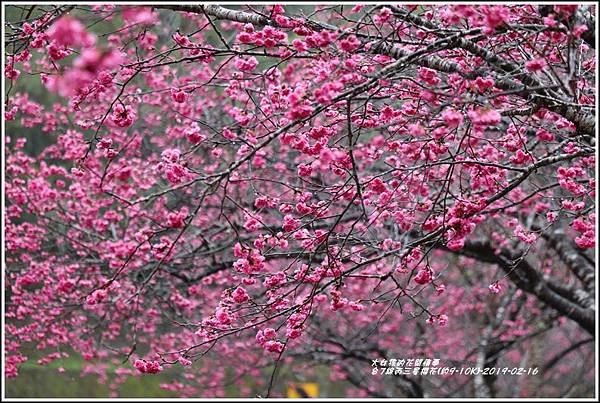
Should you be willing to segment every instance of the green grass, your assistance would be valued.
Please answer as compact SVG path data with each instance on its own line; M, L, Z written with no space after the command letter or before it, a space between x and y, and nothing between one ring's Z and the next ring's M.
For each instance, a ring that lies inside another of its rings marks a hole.
M6 380L6 397L21 397L25 398L56 397L64 398L71 397L88 398L99 397L109 397L109 389L108 384L101 384L97 376L93 375L80 376L80 371L67 370L60 374L56 368L23 368L18 378ZM176 397L174 393L161 389L158 384L170 380L162 375L154 377L138 377L130 378L118 388L118 397Z
M88 363L81 358L71 357L58 359L46 365L38 365L34 359L19 365L19 377L12 379L6 379L6 397L110 397L110 391L108 385L115 377L114 372L117 366L106 362L108 378L106 383L99 382L100 378L96 375L82 375L82 370ZM167 370L163 373L152 377L146 376L131 377L117 389L119 397L176 397L174 393L161 389L159 385L164 382L169 382L174 379L177 371ZM59 372L60 367L64 368L64 372Z
M58 359L46 365L38 365L35 359L31 360L19 365L19 377L12 379L6 379L6 397L33 398L53 397L58 398L105 398L110 397L109 385L115 377L114 371L118 366L108 363L102 363L108 365L107 373L108 377L106 382L102 383L97 375L81 375L82 370L88 363L79 357L73 356L68 358ZM311 375L300 373L292 366L283 366L278 370L272 390L273 396L285 396L288 385L293 382L315 382L320 384L321 397L339 397L344 396L344 392L350 385L344 382L329 382L329 367L317 367ZM117 388L118 397L177 397L176 393L161 389L160 384L184 379L181 374L185 369L175 366L166 369L158 375L146 376L131 376ZM254 378L246 377L243 382L253 390L249 397L253 397L257 394L264 395L266 387L258 384ZM225 393L227 397L241 397L239 385L230 384L226 381ZM268 367L263 370L262 380L266 386L271 375L272 367ZM62 366L64 372L58 372Z

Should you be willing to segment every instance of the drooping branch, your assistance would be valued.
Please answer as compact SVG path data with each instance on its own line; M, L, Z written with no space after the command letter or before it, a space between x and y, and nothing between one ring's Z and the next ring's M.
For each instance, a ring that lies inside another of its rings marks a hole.
M507 249L503 249L497 254L495 249L489 241L485 240L473 240L465 243L465 248L456 252L484 262L497 264L503 270L516 286L524 291L534 295L543 302L565 316L573 320L589 333L593 335L595 331L595 310L592 308L584 308L560 295L551 289L541 273L534 268L524 257L516 255Z
M580 348L586 344L593 342L596 339L592 338L587 338L574 343L571 346L557 354L545 363L542 369L544 373L548 371L558 363L562 359L569 354L574 351Z

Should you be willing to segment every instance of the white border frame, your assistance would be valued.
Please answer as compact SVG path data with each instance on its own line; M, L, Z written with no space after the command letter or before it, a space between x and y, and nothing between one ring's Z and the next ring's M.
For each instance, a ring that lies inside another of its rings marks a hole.
M1 153L2 173L2 188L1 192L2 208L2 227L1 231L2 243L2 341L1 365L3 378L5 367L5 312L4 308L5 294L5 224L4 220L5 208L5 142L6 136L4 123L5 101L5 83L6 79L4 75L5 61L4 53L5 49L4 39L5 35L5 14L4 10L7 5L31 5L54 4L77 5L100 5L104 4L131 5L174 4L173 2L159 1L66 1L55 2L43 1L7 1L2 3L2 104L1 108L2 116L2 149ZM234 1L230 2L225 0L220 2L210 1L196 2L180 1L176 4L187 5L212 4L243 5L251 3L255 5L285 4L298 5L374 4L418 4L429 5L439 3L436 1L404 1L391 3L387 1L378 2L374 1L358 1L354 2L342 1L317 1L313 2L301 1L262 1L256 2L248 1L244 2ZM5 393L5 382L2 382L2 401L125 401L142 402L150 400L155 401L172 401L176 400L199 401L247 401L251 398L33 398L6 398ZM387 401L391 400L414 401L494 401L503 400L526 401L556 401L556 398L515 398L509 399L463 398L317 398L310 400L319 401ZM562 4L595 5L596 37L595 49L598 50L599 39L598 2L592 1L573 2L541 1L525 1L521 2L509 1L504 2L492 1L457 1L452 4L473 4L477 5L494 4ZM595 359L596 377L595 390L595 398L564 398L560 401L598 401L598 313L596 299ZM599 248L598 243L599 237L598 196L599 184L596 176L596 247L595 251L596 273L595 295L598 299L598 266ZM599 147L598 142L599 138L598 115L599 108L598 93L598 60L596 60L596 75L595 79L596 95L596 144L595 163L598 170ZM306 401L306 399L283 398L268 398L268 400Z

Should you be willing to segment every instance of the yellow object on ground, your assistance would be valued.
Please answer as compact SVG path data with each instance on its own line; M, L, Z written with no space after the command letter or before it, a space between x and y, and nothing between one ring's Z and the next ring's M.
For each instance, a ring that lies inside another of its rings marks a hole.
M288 387L287 392L287 398L319 398L319 384L315 383L300 383L298 384L292 384Z

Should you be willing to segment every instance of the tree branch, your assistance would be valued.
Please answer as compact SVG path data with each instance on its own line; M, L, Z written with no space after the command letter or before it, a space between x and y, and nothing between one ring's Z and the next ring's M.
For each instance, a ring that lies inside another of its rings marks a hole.
M495 249L488 240L474 240L466 242L464 248L456 252L457 253L472 257L482 261L499 265L517 287L528 293L535 295L538 299L554 309L563 315L573 320L589 333L593 335L595 332L595 310L591 308L584 308L558 294L549 287L547 282L539 272L524 258L504 249L497 255Z

